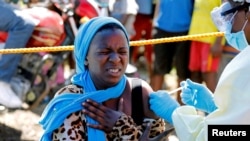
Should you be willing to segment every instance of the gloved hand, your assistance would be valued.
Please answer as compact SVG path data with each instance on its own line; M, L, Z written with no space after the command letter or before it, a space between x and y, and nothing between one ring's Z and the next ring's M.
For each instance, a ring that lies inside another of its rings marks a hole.
M217 107L214 102L213 93L204 85L194 82L193 82L189 79L185 80L187 81L183 81L179 84L182 86L182 90L181 95L182 102L188 105L194 106L197 109L201 110L205 112L210 113L217 109Z
M169 122L170 124L174 123L172 121L172 114L174 110L178 107L179 107L179 103L174 99L165 91L156 91L158 92L153 92L149 95L149 99L150 109L158 116Z

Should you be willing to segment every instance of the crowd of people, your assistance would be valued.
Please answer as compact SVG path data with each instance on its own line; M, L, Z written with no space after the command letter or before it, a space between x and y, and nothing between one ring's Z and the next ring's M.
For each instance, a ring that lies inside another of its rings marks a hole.
M40 141L60 140L159 140L165 137L167 132L165 124L167 123L173 126L180 141L207 141L207 124L249 124L249 109L248 78L249 66L248 56L250 38L248 32L250 28L249 17L250 0L216 0L212 1L196 0L175 0L159 0L155 1L125 0L102 1L97 0L98 8L110 9L105 15L98 16L85 21L79 28L74 44L74 56L76 71L71 80L71 84L60 89L48 104L41 116L40 124L45 131ZM148 66L149 82L140 78L131 78L124 74L129 63L138 61L138 49L129 46L130 40L150 39L207 33L220 31L225 33L225 37L210 37L188 41L157 44L145 47L147 52L146 59L150 65ZM162 91L164 83L164 75L168 74L172 69L176 69L178 86L183 88L177 94L177 100L170 96L167 91ZM11 103L4 103L0 93L0 103L10 108L19 106L7 105ZM206 115L201 115L196 111L203 111Z
M126 0L118 0L104 1L82 0L90 3L96 11L95 15L112 17L121 22L125 27L129 35L129 40L131 41L145 39L154 39L179 36L213 32L218 31L212 22L210 15L211 10L215 7L220 5L220 0L214 1L210 3L201 1L188 0L184 2L180 1L156 0L158 1L146 0L148 1L134 0L129 2ZM180 82L188 78L199 83L205 83L211 91L214 91L218 78L217 74L220 74L225 65L223 65L229 61L223 61L220 67L220 60L223 51L222 47L231 49L232 47L223 44L223 37L213 37L207 38L195 39L191 41L187 41L168 43L154 44L144 46L144 56L146 61L148 81L152 87L154 91L160 90L166 88L165 83L165 75L170 73L174 69L176 69L178 87ZM14 74L21 56L22 55L3 55L1 63L2 65L0 68L5 68L10 67L6 73L8 72L8 75L3 74L1 81L0 86L6 87L6 92L9 98L3 96L0 100L0 103L10 108L19 108L21 101L17 98L9 85L10 79ZM26 29L30 31L20 38L23 43L13 42L12 36L9 36L10 43L15 44L15 47L25 46L34 29L32 29L36 25L31 25L31 29ZM136 66L140 56L139 47L130 47L130 64ZM11 65L6 64L8 58L8 56L12 56L19 59L16 59L15 64ZM12 31L6 27L2 26L1 30L6 31L11 35ZM178 92L177 99L180 104L183 104L180 98L180 92ZM17 104L5 103L12 98ZM81 2L76 0L73 4L75 6ZM8 41L4 48L9 48ZM7 7L8 3L5 3L2 7ZM103 13L102 9L109 10ZM198 7L208 7L206 9ZM7 11L11 12L14 10L9 10ZM200 22L204 22L204 24L200 24ZM15 34L15 36L19 36L19 34ZM29 26L27 24L22 26ZM200 20L201 17L204 20ZM13 27L12 30L16 30ZM20 31L21 34L24 33Z

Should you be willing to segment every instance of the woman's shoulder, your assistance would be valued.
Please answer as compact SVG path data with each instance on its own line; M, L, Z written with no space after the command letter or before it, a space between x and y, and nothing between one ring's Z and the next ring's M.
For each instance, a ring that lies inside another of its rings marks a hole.
M140 83L141 86L144 91L148 92L152 92L153 91L152 88L147 81L137 77L127 77L128 83L129 81L130 86L134 85L132 84L136 82L136 83Z
M143 109L145 116L146 117L155 119L159 118L148 108L150 107L148 102L149 100L149 96L151 92L152 94L153 90L152 88L147 81L140 78L132 78L134 77L130 78L132 77L128 78L128 79L130 83L131 88L134 88L132 87L133 85L132 86L133 81L137 80L135 81L138 81L135 83L139 83L138 82L139 81L141 88L142 99L143 105Z
M83 93L83 88L77 85L71 84L69 85L67 85L58 90L55 95L60 95L66 93L78 94Z
M148 84L149 83L145 80L139 77L127 77L127 80L131 83L133 82L131 81L139 80L137 81L141 81L141 83L143 83L144 85L144 83Z

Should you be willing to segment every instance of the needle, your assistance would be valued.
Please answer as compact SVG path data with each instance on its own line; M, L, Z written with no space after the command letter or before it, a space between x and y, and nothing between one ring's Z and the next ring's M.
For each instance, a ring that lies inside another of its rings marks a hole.
M182 87L180 87L178 88L173 90L167 93L171 95L174 94L179 91L182 90Z

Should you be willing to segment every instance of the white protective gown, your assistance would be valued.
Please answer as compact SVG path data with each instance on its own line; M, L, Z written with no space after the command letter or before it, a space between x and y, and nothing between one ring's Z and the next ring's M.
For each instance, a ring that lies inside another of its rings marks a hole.
M182 106L176 109L172 116L174 126L178 137L180 141L207 141L207 125L214 124L221 124L226 125L235 124L237 125L246 124L250 125L250 45L242 51L227 65L222 74L220 78L214 94L215 102L218 108L217 110L211 113L206 117L198 114L195 108L191 106Z

